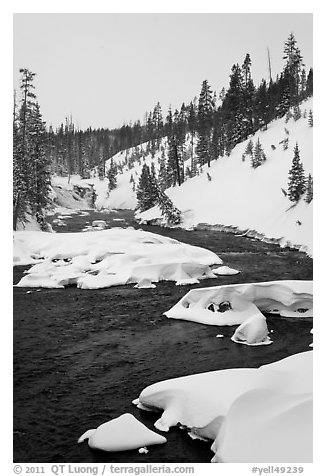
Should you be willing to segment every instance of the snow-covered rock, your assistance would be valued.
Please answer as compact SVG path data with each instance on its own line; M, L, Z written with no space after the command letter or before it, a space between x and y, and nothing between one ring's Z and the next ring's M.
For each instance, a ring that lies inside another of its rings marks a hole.
M133 287L137 288L142 289L156 288L156 285L152 283L152 281L151 280L147 278L143 278Z
M284 280L258 283L238 284L192 289L176 304L164 314L169 318L187 320L209 325L233 325L240 324L254 316L261 316L261 311L294 317L302 315L303 310L306 316L311 315L312 305L312 281Z
M206 249L189 245L160 235L139 230L113 228L95 233L89 232L57 234L53 234L38 232L16 232L14 236L14 264L37 264L27 271L28 275L23 277L17 286L21 287L30 286L42 287L42 279L48 288L52 282L54 287L60 287L71 284L75 284L82 289L94 289L132 283L139 283L147 281L153 283L163 280L171 280L177 282L184 279L189 280L196 280L214 277L209 266L215 264L220 264L221 260L216 254Z
M141 448L139 448L138 453L143 454L148 454L149 450L145 447Z
M78 440L79 444L88 438L88 444L91 448L110 452L119 451L123 451L141 448L151 445L162 444L167 442L166 438L150 430L143 424L136 419L132 414L126 413L115 419L109 421L101 425L96 429L87 430Z
M312 438L311 434L312 418L311 411L312 389L312 352L308 351L288 357L277 362L262 366L258 369L250 368L231 369L202 373L158 382L144 389L133 403L145 410L156 408L163 410L161 417L155 422L155 427L162 431L168 431L170 427L180 424L188 428L193 436L214 441L212 447L215 454L213 461L234 462L310 462L312 458Z
M220 267L213 269L212 270L213 273L217 275L223 275L221 276L228 275L235 275L240 273L240 271L229 267L227 266L220 266Z
M106 222L103 220L94 220L92 223L92 227L97 227L103 229L106 227Z

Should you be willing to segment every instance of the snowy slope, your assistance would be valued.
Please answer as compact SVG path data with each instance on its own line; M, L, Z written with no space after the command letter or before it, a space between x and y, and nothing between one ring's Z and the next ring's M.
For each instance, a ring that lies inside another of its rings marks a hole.
M312 142L313 130L308 124L308 117L297 120L290 119L287 124L284 117L269 124L267 131L259 131L251 137L254 143L259 139L267 156L266 163L254 170L250 165L250 159L247 155L244 162L242 158L248 140L236 146L229 157L225 156L213 162L209 170L205 165L202 174L187 181L180 187L169 189L167 193L179 209L183 212L184 218L183 226L187 227L201 223L237 226L240 230L252 229L268 237L280 240L280 245L303 245L301 249L310 253L312 252L312 202L308 205L302 199L295 207L282 192L281 188L288 190L288 173L292 163L294 145L298 142L300 157L303 163L306 177L312 170ZM142 220L158 219L160 215L159 207L154 208L139 215ZM301 111L313 109L311 98L301 105ZM289 141L288 149L284 150L280 142L288 137ZM208 170L212 180L206 179ZM276 146L274 151L270 145ZM285 127L290 133L285 133Z

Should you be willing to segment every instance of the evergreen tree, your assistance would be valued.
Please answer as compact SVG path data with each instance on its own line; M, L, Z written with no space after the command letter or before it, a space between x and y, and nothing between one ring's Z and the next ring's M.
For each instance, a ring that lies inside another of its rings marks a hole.
M303 65L303 61L302 56L300 50L297 46L297 42L292 32L285 43L284 50L284 54L283 58L286 62L284 69L284 75L286 79L288 92L289 96L290 106L297 105L299 101L300 89L300 83L301 69Z
M307 82L307 78L305 69L303 68L301 72L300 83L300 99L304 99L308 96L306 96Z
M44 211L48 203L49 187L49 170L48 163L45 151L45 124L43 123L39 105L36 100L36 96L33 91L34 89L33 81L36 74L26 69L20 69L21 77L20 87L22 98L19 113L16 112L16 104L14 104L13 145L13 189L14 207L13 226L16 230L18 220L24 223L27 213L33 214L43 230L45 228Z
M100 180L103 180L105 176L105 157L103 147L104 146L100 145L99 150L99 155L97 171L98 171L98 176Z
M214 109L213 94L207 80L203 81L198 105L198 141L197 145L196 152L199 158L200 165L208 164L208 167L210 167L210 140Z
M251 94L252 82L249 76L249 87L250 97L248 91L244 96L244 84L243 71L247 71L248 67L240 68L239 64L232 65L229 87L226 92L222 107L223 120L226 128L226 141L225 148L228 156L235 145L245 139L248 135L249 131L252 127L252 123L251 118L248 122L249 106L249 99L252 100ZM247 57L247 61L251 58ZM245 96L247 102L245 102Z
M310 173L309 173L306 184L306 191L305 202L309 204L313 199L313 179Z
M156 136L158 140L159 139L162 137L163 129L163 118L161 106L159 102L158 102L154 108L153 114L152 116L153 128ZM157 148L159 145L159 140L158 141Z
M251 164L253 168L256 168L260 166L266 160L266 156L264 152L261 144L259 139L258 137L256 144L255 144L251 160Z
M306 97L309 97L313 95L313 70L314 69L310 68L307 78L306 89Z
M305 178L303 166L300 160L300 153L297 142L294 151L294 155L291 168L289 172L288 195L289 199L293 202L298 202L302 195L305 193L306 189Z
M180 112L175 109L173 125L175 140L175 148L176 160L178 163L180 181L178 180L179 185L184 182L184 160L185 150L186 128L187 125L186 120L186 113L184 103L181 107Z
M278 86L279 92L279 100L276 107L278 117L283 117L289 109L291 106L291 102L289 84L289 76L287 72L285 72L281 74L281 75Z
M301 110L299 106L300 105L295 105L293 109L293 117L295 121L299 120L300 119L302 114L301 115Z
M225 137L224 126L220 116L217 111L215 114L214 122L213 126L212 135L210 146L210 155L212 159L216 160L224 155L225 147Z
M252 139L250 139L247 144L246 146L245 153L247 155L253 156L251 155L253 155L253 151L254 147Z
M163 215L167 221L168 225L177 225L181 223L181 214L180 210L176 208L170 198L161 190L160 190L158 198L158 205Z
M155 186L153 183L153 179L151 175L150 169L146 163L142 166L142 171L139 180L136 193L137 198L138 202L137 207L140 211L144 211L152 208L156 204L157 200L157 193L155 190Z
M167 178L168 176L168 186L175 186L177 182L179 186L183 183L184 179L184 174L183 157L185 138L185 133L184 126L181 120L179 120L179 114L177 109L172 117L172 112L170 108L167 118L168 151Z
M16 93L14 96L13 128L13 227L16 231L17 223L19 221L24 221L27 206L27 202L23 200L26 196L26 186L23 173L24 167L23 167L22 144L22 137L19 130L18 119L16 109Z
M214 123L213 129L211 142L210 145L210 151L209 155L213 160L217 160L221 154L220 153L220 137L218 127L216 123Z
M159 190L158 180L157 180L155 167L154 162L151 163L150 174L150 180L148 185L149 185L150 190L150 194L152 198L153 203L156 204L158 200Z
M193 161L194 155L194 138L197 127L197 115L195 107L193 102L191 101L188 112L188 125L191 136L191 161Z
M158 180L159 188L164 191L165 189L169 187L168 175L167 172L166 163L164 159L162 159L161 158L159 167Z
M113 158L111 158L110 165L106 173L108 181L108 186L110 191L116 188L117 186L117 177L118 171L117 166Z
M254 100L255 125L256 129L267 129L267 125L271 119L270 101L269 94L267 88L266 81L262 79L262 81L256 92Z
M247 54L243 63L242 67L243 89L242 87L243 105L243 121L244 137L248 137L253 131L253 109L255 89L251 73L251 59L249 54Z
M32 180L30 182L28 194L30 209L43 231L47 228L45 223L44 210L47 208L49 200L50 182L50 176L48 162L45 150L46 133L45 124L42 120L39 104L35 103L35 109L31 118L31 123L29 127L30 139L29 143L30 171Z

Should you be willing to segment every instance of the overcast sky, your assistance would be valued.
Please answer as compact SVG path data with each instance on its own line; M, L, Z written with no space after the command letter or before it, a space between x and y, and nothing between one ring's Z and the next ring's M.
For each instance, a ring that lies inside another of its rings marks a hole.
M179 108L182 102L190 102L195 95L199 96L202 80L207 79L212 88L219 93L222 87L228 87L231 66L235 63L242 63L247 52L251 55L253 77L256 85L263 78L268 78L267 46L270 51L273 77L280 72L284 66L283 47L289 33L293 32L303 55L307 71L312 65L312 14L259 13L255 14L205 14L140 14L29 14L14 14L14 88L18 88L19 76L18 69L25 66L37 74L35 85L44 120L56 127L70 114L79 127L117 127L126 122L143 119L145 112L151 110L159 100L165 115L170 104L175 108Z

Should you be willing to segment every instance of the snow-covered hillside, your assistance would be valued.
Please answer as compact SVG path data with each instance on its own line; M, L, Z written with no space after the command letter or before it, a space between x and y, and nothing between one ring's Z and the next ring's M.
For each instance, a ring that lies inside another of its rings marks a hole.
M200 175L187 180L180 186L169 188L166 192L176 207L181 210L183 219L182 227L191 228L199 224L218 225L237 227L240 231L253 230L260 236L277 240L281 246L294 246L312 255L312 202L308 205L302 198L296 205L284 194L288 187L288 174L292 164L293 150L297 142L306 177L312 170L312 151L313 129L308 123L308 114L313 108L312 98L301 104L302 117L296 122L292 117L287 123L285 117L269 123L267 131L258 131L251 137L234 148L229 156L225 156L211 163L211 167L204 166ZM129 170L126 164L127 158L133 153L133 149L128 149L117 154L112 159L123 166L123 172L117 176L117 188L108 193L108 179L101 180L96 177L82 181L77 177L71 177L71 183L80 184L92 184L96 193L96 208L135 209L137 204L136 193L132 186L131 176L137 185L143 164L151 165L152 161L157 171L159 159L163 153L167 156L167 142L165 138L160 148L153 157L149 153ZM259 168L252 168L250 157L243 154L250 139L255 143L259 137L267 159ZM142 222L162 220L160 208L156 207L137 215ZM288 148L284 151L283 140L288 140ZM190 151L190 137L185 145ZM146 143L140 147L146 151Z
M294 146L298 143L301 160L304 166L305 175L312 174L312 142L313 130L308 123L308 118L303 117L297 121L292 118L286 123L284 118L273 121L266 131L259 131L250 138L254 143L259 139L267 157L266 162L256 169L251 168L249 156L242 159L248 140L236 146L229 157L225 156L213 162L210 168L204 166L202 174L187 181L180 187L170 188L167 193L174 203L183 213L183 227L189 227L200 223L229 225L236 226L241 230L252 229L268 237L280 240L280 245L301 245L302 250L312 254L312 201L309 205L301 199L295 206L282 191L288 189L288 173L292 163ZM158 219L161 215L158 206L138 215L143 220ZM301 105L302 111L312 109L312 98ZM288 138L288 149L284 150L281 141ZM213 180L208 180L207 171Z

